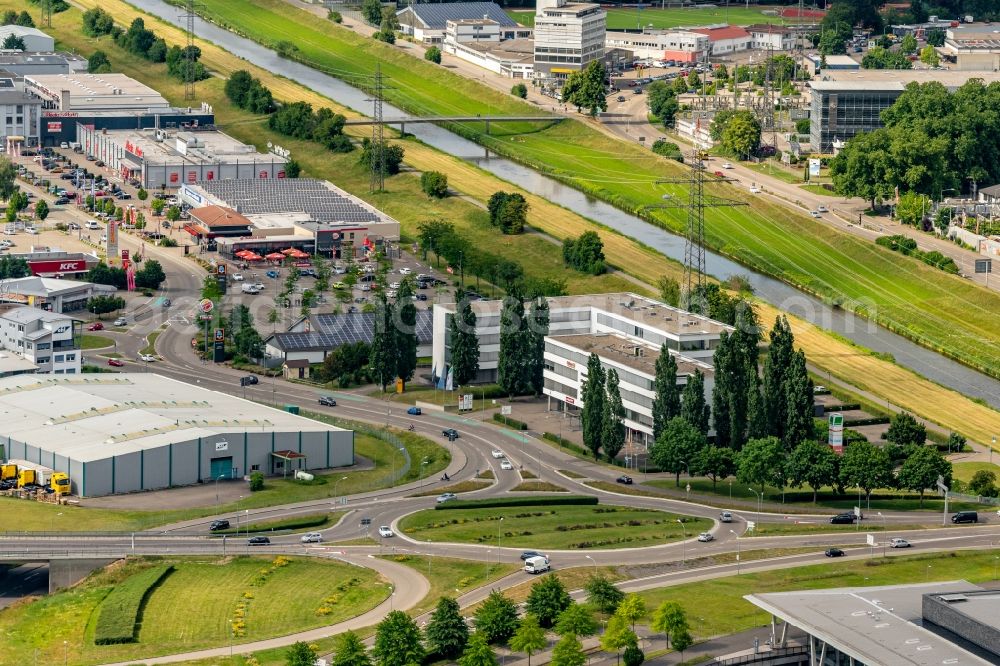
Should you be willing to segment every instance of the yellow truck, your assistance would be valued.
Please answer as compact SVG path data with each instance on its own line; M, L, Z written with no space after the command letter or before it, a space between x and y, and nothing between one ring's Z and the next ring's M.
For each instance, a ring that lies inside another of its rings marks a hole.
M14 480L17 478L18 468L16 464L2 464L0 467L0 481L9 480Z
M17 477L17 487L20 488L35 484L36 480L36 470L24 468L19 470Z
M53 472L50 481L50 488L58 495L68 495L71 491L71 483L67 474L59 472Z

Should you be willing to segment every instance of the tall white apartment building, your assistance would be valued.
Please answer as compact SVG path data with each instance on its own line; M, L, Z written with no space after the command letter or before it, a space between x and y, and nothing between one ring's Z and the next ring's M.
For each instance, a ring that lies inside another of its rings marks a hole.
M534 29L534 71L536 77L547 79L565 79L570 73L584 69L590 62L603 58L605 46L606 14L599 4L574 2L563 0L537 0Z

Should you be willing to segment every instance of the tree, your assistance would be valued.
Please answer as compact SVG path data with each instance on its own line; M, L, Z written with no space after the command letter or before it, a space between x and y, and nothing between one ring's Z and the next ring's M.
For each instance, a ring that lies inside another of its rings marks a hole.
M952 464L948 461L934 448L921 445L909 446L909 454L901 466L897 475L897 481L900 487L920 493L920 505L922 508L925 490L935 488L939 477L944 477L944 484L951 484Z
M911 54L916 53L918 45L915 37L911 34L905 34L900 43L900 50L905 54Z
M451 359L454 382L460 385L465 385L474 380L478 373L479 367L479 343L476 331L476 316L471 307L471 301L464 297L464 293L461 289L456 292L457 311L455 315L450 318L449 325L451 344Z
M786 453L781 443L775 436L766 438L749 440L736 457L737 477L739 481L758 486L762 492L765 485L769 484L783 487L785 476Z
M938 47L943 46L946 38L946 34L944 30L939 28L931 28L925 32L925 37L928 47Z
M583 666L587 662L587 658L583 651L581 642L574 636L570 635L566 635L556 644L553 650L550 666Z
M572 601L560 614L555 624L555 632L561 636L570 635L581 637L590 636L597 632L598 625L590 608Z
M594 231L585 231L577 239L568 238L563 241L563 259L566 264L581 272L593 275L603 274L606 270L605 256L603 252L603 243L599 235Z
M510 193L499 191L493 194L488 201L487 207L492 225L499 227L504 234L518 234L522 232L527 220L529 206L525 198L519 193Z
M349 630L345 632L338 637L334 650L335 654L331 662L331 666L372 666L364 644L355 632Z
M709 431L710 409L705 401L704 392L704 375L696 369L694 374L689 377L682 392L682 399L680 416L697 429L706 438Z
M607 99L605 91L605 81L607 77L607 73L603 64L600 60L592 60L585 69L570 74L562 90L562 101L577 107L578 113L586 108L591 116L607 110Z
M912 192L906 192L900 196L895 211L897 219L903 224L916 227L920 229L923 225L924 216L930 211L932 206L928 197Z
M414 621L405 613L401 611L395 610L389 612L386 616L377 626L372 654L378 666L410 666L421 663L425 655L421 640L420 630Z
M661 276L658 281L659 295L661 300L668 305L675 307L679 307L681 294L679 282L675 279L668 276Z
M416 332L416 325L417 313L413 298L413 285L411 279L404 279L398 291L396 305L394 309L395 313L398 317L398 322L393 321L395 334L395 376L401 379L405 388L406 383L412 379L417 365L417 352L418 342Z
M175 222L180 219L181 211L178 206L171 206L167 211L166 216L167 220L171 222Z
M931 67L937 67L940 63L940 58L935 47L929 44L922 49L921 49L919 58L921 62Z
M396 23L394 14L389 14L383 13L379 31L374 34L375 39L382 41L388 44L394 44L396 39L395 31L398 27L398 21Z
M404 157L404 149L399 145L384 143L381 149L366 137L362 142L362 150L359 161L366 169L372 169L381 170L383 175L393 175L398 174Z
M528 666L530 666L530 662L532 654L544 648L547 644L545 632L541 627L537 618L529 613L522 619L519 627L509 642L512 651L525 653L528 658Z
M571 599L562 582L557 576L545 576L533 584L525 604L526 611L538 619L539 624L543 627L548 628L552 627L559 615L571 605Z
M106 53L101 50L97 50L92 53L88 59L88 73L104 73L112 71L112 66Z
M396 337L393 325L393 306L387 302L384 291L380 291L376 299L375 308L374 329L369 358L370 372L372 377L381 387L383 391L395 378L397 359Z
M47 202L43 200L39 200L35 207L35 215L40 221L44 221L48 216L49 212L49 208Z
M470 638L463 654L458 660L459 666L496 666L497 662L496 656L487 641L484 634L476 631Z
M679 110L676 94L672 86L664 81L655 81L646 86L645 90L648 106L651 114L657 118L666 127L673 127L676 114Z
M515 292L504 299L501 317L500 344L498 367L498 384L511 398L516 394L527 392L531 388L530 381L532 350L525 347L527 326L523 304L519 293Z
M791 484L798 487L806 483L813 491L813 503L816 504L819 487L836 484L838 477L839 457L830 446L811 440L803 440L792 450L787 463L787 474Z
M926 428L915 420L912 414L904 411L894 414L891 418L889 427L885 434L885 441L899 446L918 445L923 445L926 440Z
M439 47L435 46L431 46L425 51L424 56L425 60L427 60L436 64L440 64L442 59L442 53Z
M996 497L998 493L998 489L996 485L997 476L995 472L986 469L982 469L975 472L968 484L971 494L984 497Z
M743 158L747 158L758 150L761 140L761 127L759 122L750 111L741 110L736 112L728 121L722 134L720 143L722 148L732 154Z
M285 662L286 666L313 666L317 657L315 650L310 646L304 642L298 641L291 646L286 653L286 658Z
M482 632L490 644L503 643L513 636L519 625L517 605L500 591L494 589L474 613L474 621L477 634Z
M446 175L440 172L434 171L428 171L421 174L421 187L424 193L431 198L443 198L447 196L448 192L448 180Z
M888 48L877 46L869 50L862 59L862 68L867 69L893 69L897 70L906 69L912 69L912 63L906 56L901 53L890 51Z
M382 20L382 6L380 0L364 0L361 11L364 19L369 25L379 25Z
M527 89L526 85L522 83L518 83L511 87L511 94L516 97L523 99L527 99Z
M285 165L285 174L287 178L292 179L299 178L301 174L301 166L295 159L289 159Z
M787 318L777 317L770 333L770 343L764 365L763 386L764 407L767 432L779 438L783 437L787 416L788 402L785 392L785 380L792 361L794 340Z
M101 8L93 8L84 12L82 16L82 32L89 37L98 37L112 32L114 28L114 23L113 18L108 12Z
M694 426L682 417L675 417L666 423L666 427L650 449L649 456L659 469L675 474L676 484L679 488L679 477L681 473L694 467L695 458L706 445L705 436Z
M677 384L677 366L676 361L670 353L666 343L664 343L655 364L655 370L653 388L654 396L652 404L653 432L654 440L658 440L669 421L680 414L681 402L681 392Z
M866 441L857 441L846 446L840 461L840 481L843 486L852 486L860 488L865 492L866 497L870 498L871 492L877 488L889 487L893 482L891 461L886 451Z
M629 623L632 629L634 629L635 624L646 612L645 600L637 594L633 593L625 596L615 613L616 616L620 616Z
M116 296L104 295L100 295L89 298L87 302L87 310L100 318L101 315L116 311L125 307L125 302L123 298Z
M687 77L687 84L690 89L696 89L701 87L702 82L696 71L692 70Z
M630 628L627 619L617 613L609 619L605 632L600 638L600 644L602 648L607 651L615 651L620 655L621 650L632 646L636 646L638 642L638 638L634 630Z
M165 273L160 263L154 259L148 259L143 262L142 267L135 275L136 288L157 290L166 278Z
M13 279L30 276L31 272L30 268L25 258L6 255L0 255L0 279Z
M604 414L602 420L601 441L605 456L608 462L613 462L624 445L626 432L623 420L625 413L620 392L618 375L615 369L608 369L606 376L606 397Z
M683 659L683 652L693 645L693 639L688 629L684 628L671 635L671 643L673 648L681 653Z
M29 27L33 28L36 27L33 19L29 13L25 10L22 10L17 16L14 22L17 25L23 27Z
M712 480L714 490L718 480L725 478L733 474L736 470L733 450L725 447L715 446L705 446L695 455L691 467L692 473L705 476Z
M165 200L158 198L154 198L151 203L151 208L154 214L158 216L162 213L165 206Z
M140 187L136 195L137 199L143 202L147 200L149 195L147 190L141 187Z
M687 631L689 627L687 619L683 609L677 602L665 601L655 610L650 628L665 635L669 644L673 636L678 635L683 631Z
M677 95L681 95L687 93L688 87L686 79L682 76L678 76L675 80L673 86L673 92Z
M10 50L27 51L23 38L14 34L9 34L3 41L0 47L5 50Z
M591 452L596 460L601 449L601 439L606 400L605 379L605 372L597 355L593 352L588 359L587 376L582 387L581 396L584 402L580 419L584 444Z
M793 354L790 366L786 375L783 386L786 402L786 416L783 439L786 449L790 450L813 435L813 426L814 385L808 374L804 351L799 350Z
M622 655L622 661L625 666L641 666L645 659L645 656L642 650L637 646L627 646Z
M598 574L590 577L585 587L587 594L587 601L598 610L605 613L614 613L625 596L623 592L618 588L605 576Z
M543 296L539 296L532 299L527 321L527 328L524 334L525 340L524 344L525 352L528 356L528 379L532 392L537 396L542 395L544 387L544 360L545 338L549 333L549 309L547 299Z

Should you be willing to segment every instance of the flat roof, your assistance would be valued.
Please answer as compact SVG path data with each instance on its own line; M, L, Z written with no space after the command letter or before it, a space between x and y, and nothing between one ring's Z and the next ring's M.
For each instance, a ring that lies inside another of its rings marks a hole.
M51 297L86 289L92 288L98 291L115 291L114 287L87 282L34 276L30 276L22 278L13 278L0 280L0 293L14 293L37 296Z
M20 307L15 307L0 313L0 318L22 323L28 323L40 320L47 322L62 322L72 318L67 315L55 313L33 307L25 306Z
M994 663L922 626L922 595L932 593L955 593L983 589L964 581L947 582L875 587L854 587L745 595L745 600L822 640L849 656L868 664L935 666L942 664L983 665ZM1000 617L994 607L991 623L996 623Z
M148 86L123 74L115 73L92 74L80 72L76 73L47 75L31 74L25 75L25 81L32 84L55 100L60 100L62 90L70 93L70 104L73 110L85 110L91 107L103 107L119 99L122 106L135 106L139 103L149 107L170 107L169 103L160 93Z
M259 153L254 146L245 144L219 130L190 128L176 129L161 129L148 128L137 130L102 130L102 137L124 147L126 143L133 146L132 154L139 154L149 164L169 164L181 161L190 164L211 165L219 162L262 163L279 162L284 163L287 159L274 154ZM178 151L178 140L188 143L185 152Z
M972 79L981 79L986 83L1000 82L1000 72L943 70L880 70L862 69L853 71L835 70L823 70L821 79L810 81L809 86L817 90L862 90L877 91L881 90L902 91L908 83L921 83L938 82L950 89L957 89Z
M5 425L3 435L84 463L212 435L249 433L342 431L342 429L257 403L152 373L83 375L22 375L0 379L0 419Z
M595 353L600 357L616 362L645 374L651 377L655 377L655 366L660 354L660 348L654 345L642 344L620 335L612 334L570 334L545 337L559 343L573 347L587 354ZM697 370L706 375L714 373L713 365L675 353L671 353L678 365L678 374L690 376ZM640 355L636 353L636 349L641 349Z
M719 335L724 331L734 331L733 327L709 318L682 310L634 293L621 292L617 293L548 297L547 301L550 311L572 309L584 309L597 308L675 336ZM502 300L479 300L471 303L473 311L478 315L499 314L502 308ZM455 312L455 303L439 305L451 312Z
M19 355L6 351L0 351L0 374L19 373L30 373L38 370L38 366Z
M55 51L51 52L6 52L0 53L0 67L9 64L54 64L74 62L82 63L87 60L80 56L66 52ZM31 76L35 77L40 76L58 76L56 75L40 75L36 74Z
M534 58L534 40L529 38L507 40L497 43L462 43L461 45L474 50L491 55L498 60L508 60L514 62L518 62Z

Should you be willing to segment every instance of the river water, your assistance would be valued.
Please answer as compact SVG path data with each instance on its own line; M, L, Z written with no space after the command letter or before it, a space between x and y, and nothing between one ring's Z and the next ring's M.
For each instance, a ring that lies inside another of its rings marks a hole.
M706 251L707 272L721 280L738 275L747 277L758 297L778 307L873 350L892 354L898 364L964 394L982 399L995 408L1000 408L1000 381L983 374L918 345L871 322L839 309L835 309L781 281L756 272L723 256ZM428 145L471 162L505 180L641 242L678 261L683 261L684 239L511 160L487 155L484 147L434 124L410 124L407 130ZM266 47L196 17L195 30L197 35L262 68L296 81L321 94L361 113L371 108L367 93L305 65L282 58ZM183 28L185 23L182 10L159 0L142 0L141 9ZM384 117L405 117L408 113L384 103Z

